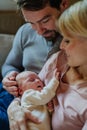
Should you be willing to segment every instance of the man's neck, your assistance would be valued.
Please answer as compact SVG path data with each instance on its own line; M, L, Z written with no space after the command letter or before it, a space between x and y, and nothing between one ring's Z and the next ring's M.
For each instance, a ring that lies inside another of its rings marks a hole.
M54 46L53 47L48 54L47 60L52 54L53 54L59 51L60 49L60 44L63 38L58 32L56 39L55 37L55 41L54 39L53 42Z

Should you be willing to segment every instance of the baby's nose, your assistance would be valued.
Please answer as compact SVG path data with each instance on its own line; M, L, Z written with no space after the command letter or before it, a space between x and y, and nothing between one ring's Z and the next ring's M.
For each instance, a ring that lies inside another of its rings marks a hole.
M38 79L34 80L37 82L40 82L40 80Z

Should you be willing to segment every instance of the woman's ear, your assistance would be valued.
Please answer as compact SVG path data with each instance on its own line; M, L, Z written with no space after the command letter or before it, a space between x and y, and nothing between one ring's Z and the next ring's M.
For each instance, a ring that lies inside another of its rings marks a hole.
M62 13L67 7L68 9L70 2L69 1L71 0L62 0L60 7Z

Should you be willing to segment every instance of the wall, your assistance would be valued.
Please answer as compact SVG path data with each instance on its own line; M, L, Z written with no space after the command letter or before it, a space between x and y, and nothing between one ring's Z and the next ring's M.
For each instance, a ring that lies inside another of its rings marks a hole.
M15 34L20 26L25 23L23 18L21 14L20 13L15 10L17 10L17 6L15 1L13 0L0 0L0 33L7 34Z
M0 0L0 10L15 10L16 8L16 2L15 4L14 0ZM71 4L79 0L70 0L70 2Z
M0 0L0 10L15 10L16 8L16 2L15 4L14 0Z

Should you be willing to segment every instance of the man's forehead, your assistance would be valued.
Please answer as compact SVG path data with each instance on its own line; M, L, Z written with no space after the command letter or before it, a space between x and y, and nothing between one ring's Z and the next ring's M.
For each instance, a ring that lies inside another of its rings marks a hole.
M31 22L35 22L40 21L46 17L46 16L51 15L53 10L55 9L49 6L48 6L43 9L36 11L34 11L22 10L23 16L24 14L25 21Z

